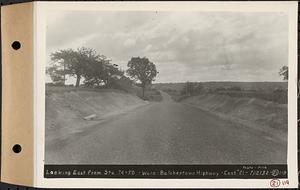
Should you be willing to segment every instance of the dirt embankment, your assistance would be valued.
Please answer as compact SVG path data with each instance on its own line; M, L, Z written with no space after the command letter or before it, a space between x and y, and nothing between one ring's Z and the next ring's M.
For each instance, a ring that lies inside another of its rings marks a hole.
M45 117L46 125L46 140L52 140L55 138L63 138L71 133L79 132L90 126L92 126L100 122L104 119L110 116L119 114L146 104L149 103L131 94L119 90L107 89L102 89L98 90L94 89L79 89L63 87L48 87L46 91L46 119Z
M211 94L202 94L204 95L195 96L182 100L182 103L197 107L215 114L232 120L251 127L261 130L276 130L279 136L286 136L281 134L287 134L287 104L280 104L273 102L259 99L255 98L241 98L231 97L227 95Z

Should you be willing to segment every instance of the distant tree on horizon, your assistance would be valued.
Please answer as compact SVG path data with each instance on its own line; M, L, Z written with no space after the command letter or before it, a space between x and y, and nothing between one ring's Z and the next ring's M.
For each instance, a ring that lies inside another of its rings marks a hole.
M140 82L141 83L142 91L142 97L144 98L145 89L147 85L150 85L156 76L157 76L158 72L154 63L150 61L149 60L148 58L144 57L143 58L137 57L132 57L130 61L128 62L127 66L129 67L126 72L127 72L127 74L135 80Z
M182 95L186 95L190 96L193 95L197 95L203 92L204 90L204 88L202 84L198 82L191 82L187 81L184 86L181 92Z
M282 76L283 76L283 80L288 80L288 66L282 66L284 67L280 68L279 75Z

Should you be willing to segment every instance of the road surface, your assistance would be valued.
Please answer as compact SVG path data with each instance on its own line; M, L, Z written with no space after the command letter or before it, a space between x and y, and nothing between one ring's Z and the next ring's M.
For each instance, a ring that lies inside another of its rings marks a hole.
M260 131L256 131L248 127L244 127L211 114L196 108L174 102L168 94L162 92L163 100L160 102L154 102L123 114L109 118L94 126L80 132L73 134L69 137L64 139L57 139L56 141L46 145L46 163L49 164L270 164L274 163L281 164L286 163L286 144L277 140L268 134Z

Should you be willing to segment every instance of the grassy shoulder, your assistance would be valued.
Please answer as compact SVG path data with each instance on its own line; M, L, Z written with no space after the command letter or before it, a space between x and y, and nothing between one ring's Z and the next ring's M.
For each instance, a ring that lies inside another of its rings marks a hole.
M162 90L170 95L174 100L190 106L197 107L221 117L255 128L269 131L274 130L279 131L282 137L286 136L287 130L287 96L286 83L236 83L238 86L228 86L222 87L220 85L225 83L209 83L203 85L200 92L197 92L193 94L185 92L184 85L180 84L176 85L175 84L167 85L160 85L161 89ZM234 82L229 84L235 84ZM212 88L208 88L209 85Z
M49 140L55 138L60 138L74 132L79 131L97 123L110 116L119 114L149 103L149 102L143 100L135 95L122 90L112 89L79 88L63 86L59 87L55 86L46 86L46 114L45 118L46 126L46 139Z
M188 105L195 106L207 111L214 113L218 115L225 116L233 120L241 122L239 123L249 124L255 127L268 128L276 129L287 133L287 105L261 99L245 97L231 97L227 95L213 94L202 94L204 95L193 96L185 99L180 102Z

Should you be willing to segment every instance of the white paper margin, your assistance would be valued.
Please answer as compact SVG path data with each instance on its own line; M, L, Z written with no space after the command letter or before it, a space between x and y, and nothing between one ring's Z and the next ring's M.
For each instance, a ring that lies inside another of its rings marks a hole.
M296 1L292 2L287 1L283 2L277 1L246 2L190 2L186 1L184 2L34 2L34 96L34 129L35 143L34 152L34 175L35 173L34 183L35 187L62 188L121 188L219 188L270 188L270 183L271 179L103 179L99 178L95 179L80 178L68 179L51 179L43 178L44 167L45 127L45 76L46 54L46 15L48 11L59 10L65 11L86 10L114 10L123 11L134 10L145 11L149 10L168 11L209 11L262 12L271 12L284 11L288 13L289 17L289 69L288 92L288 175L289 185L278 187L281 188L298 188L297 144L297 22L298 6Z

